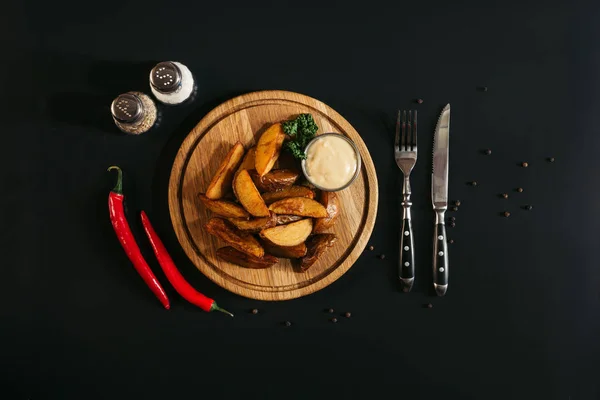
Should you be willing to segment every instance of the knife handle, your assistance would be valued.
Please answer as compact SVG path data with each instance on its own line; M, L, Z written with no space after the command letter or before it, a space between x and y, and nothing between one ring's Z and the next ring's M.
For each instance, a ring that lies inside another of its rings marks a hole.
M449 265L447 239L444 218L445 210L436 210L436 223L434 228L433 253L433 277L434 287L438 296L444 296L447 290L449 274Z
M409 218L404 218L403 221L400 241L399 258L399 276L402 286L402 290L408 293L411 289L414 281L415 271L414 248L414 243L411 219Z

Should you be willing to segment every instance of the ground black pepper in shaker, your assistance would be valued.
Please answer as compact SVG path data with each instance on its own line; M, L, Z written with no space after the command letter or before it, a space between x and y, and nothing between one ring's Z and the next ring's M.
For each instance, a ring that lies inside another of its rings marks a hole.
M111 113L114 121L118 128L124 133L137 135L142 134L150 130L156 123L158 113L156 106L150 97L143 93L131 91L120 95L111 103Z

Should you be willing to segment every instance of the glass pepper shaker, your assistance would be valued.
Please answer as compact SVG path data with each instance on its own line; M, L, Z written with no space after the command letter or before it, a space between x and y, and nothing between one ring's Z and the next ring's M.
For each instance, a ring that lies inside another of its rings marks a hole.
M181 104L191 97L195 89L195 83L194 78L190 70L184 65L178 62L172 61L165 61L157 64L150 72L150 84L151 90L155 97L163 103L171 105Z
M156 123L158 114L156 106L152 99L144 93L131 91L120 95L112 101L111 110L113 119L118 128L125 133L137 135L145 133L153 127Z

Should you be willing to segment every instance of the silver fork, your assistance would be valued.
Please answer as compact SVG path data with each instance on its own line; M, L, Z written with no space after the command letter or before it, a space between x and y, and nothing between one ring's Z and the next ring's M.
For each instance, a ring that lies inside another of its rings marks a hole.
M412 205L411 198L410 173L415 165L417 158L417 111L408 111L404 110L398 112L395 140L395 159L398 166L403 173L404 177L403 186L403 220L400 238L399 263L399 276L403 292L409 292L413 286L415 273L414 256L414 244L410 209Z

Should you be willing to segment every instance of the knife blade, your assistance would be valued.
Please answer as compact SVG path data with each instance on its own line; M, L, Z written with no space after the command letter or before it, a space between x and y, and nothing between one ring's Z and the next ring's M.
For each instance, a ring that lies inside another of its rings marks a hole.
M450 105L446 104L439 117L434 135L432 170L432 202L435 213L435 223L433 243L433 273L434 287L438 296L445 296L448 287L449 267L447 241L445 226L445 211L447 210L448 196L448 173L449 151L450 106Z

